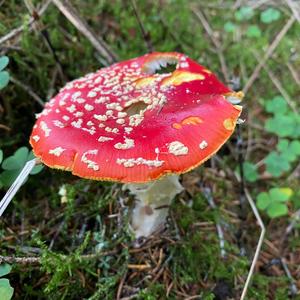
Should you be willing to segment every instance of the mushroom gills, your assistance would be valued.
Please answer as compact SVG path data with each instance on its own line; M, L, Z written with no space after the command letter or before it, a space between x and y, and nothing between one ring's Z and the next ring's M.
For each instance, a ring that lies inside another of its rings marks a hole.
M173 57L161 57L152 60L145 65L143 69L148 74L166 74L171 73L176 70L178 63L178 59Z
M136 238L147 237L160 228L164 227L169 211L169 206L176 195L183 191L183 188L179 181L179 175L169 175L171 176L166 176L161 179L147 183L139 184L128 184L124 185L124 189L128 189L131 194L135 195L135 203L131 213L131 228Z
M142 110L143 112L148 106L149 105L142 101L140 101L138 102L133 103L124 109L124 111L128 116L132 116L136 114L140 114Z

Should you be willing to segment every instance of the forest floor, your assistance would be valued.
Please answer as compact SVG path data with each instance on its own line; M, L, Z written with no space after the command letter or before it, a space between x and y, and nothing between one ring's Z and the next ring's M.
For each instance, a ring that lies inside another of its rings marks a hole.
M266 234L248 291L246 299L300 299L300 163L299 139L300 135L300 39L300 5L293 1L186 1L182 0L150 1L89 1L71 0L71 5L86 25L96 35L97 43L77 29L60 10L58 4L67 1L0 0L0 56L8 56L9 84L0 91L0 147L6 160L22 147L30 148L28 141L35 119L35 114L41 111L44 103L51 98L69 81L117 61L124 60L142 55L152 50L182 52L214 72L220 79L236 90L244 90L243 111L241 118L245 120L231 138L212 159L193 171L182 175L181 180L185 189L172 204L166 229L137 245L128 227L128 207L120 204L132 202L132 196L122 189L120 184L80 179L66 172L45 168L37 175L32 175L21 189L0 220L0 276L6 262L13 267L6 276L14 290L14 299L206 299L239 299L258 243L261 229L247 200L254 200L266 227ZM0 172L0 197L5 193L25 159L14 170L7 170L3 162Z

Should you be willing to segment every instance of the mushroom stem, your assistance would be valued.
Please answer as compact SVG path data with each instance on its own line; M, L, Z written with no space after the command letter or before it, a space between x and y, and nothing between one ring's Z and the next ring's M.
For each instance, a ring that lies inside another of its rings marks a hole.
M131 193L135 195L135 204L132 210L131 219L131 226L136 238L149 236L156 230L164 225L169 212L169 206L175 196L183 190L183 188L179 181L179 175L169 175L171 176L166 176L161 179L147 183L139 184L126 184L123 189L128 189Z

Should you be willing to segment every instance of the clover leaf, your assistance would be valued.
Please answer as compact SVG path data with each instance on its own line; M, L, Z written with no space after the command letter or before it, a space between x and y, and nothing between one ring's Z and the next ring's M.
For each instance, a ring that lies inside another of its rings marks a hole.
M9 300L12 298L14 290L11 286L8 279L4 278L0 278L0 290L1 300ZM8 264L1 264L0 267L0 277L4 276L10 273L11 269L11 266Z
M9 264L5 263L3 264L1 264L0 267L0 277L2 277L10 273L10 272L12 268Z
M280 137L291 137L295 135L295 128L296 124L294 119L287 115L277 114L279 115L276 115L272 118L268 119L265 124L265 129L270 132L277 134Z
M7 71L3 71L6 66L7 66L9 62L9 58L6 56L2 56L4 57L0 57L0 90L2 89L8 84L9 80L9 73Z
M277 145L277 148L280 153L281 151L281 156L288 161L291 162L295 161L300 155L300 141L296 140L294 140L290 142L286 139L280 139Z
M254 12L253 8L252 8L248 6L244 6L240 8L235 14L235 18L239 21L241 21L248 20L252 18L254 14Z
M296 138L300 137L300 116L299 116L289 109L287 103L283 97L279 96L275 96L272 100L266 101L264 104L266 111L273 114L274 116L266 121L265 125L265 129L270 132L274 133L280 137L287 137Z
M246 34L247 37L252 38L256 38L260 37L262 33L261 32L260 28L258 26L254 25L250 25L247 29Z
M265 105L266 109L266 111L271 113L278 114L283 114L287 112L288 110L287 102L285 100L282 96L275 96L272 100L266 101Z
M288 213L288 208L286 203L291 197L293 193L293 191L289 188L273 188L266 192L262 192L258 194L257 199L257 207L261 210L265 210L269 217L273 218L285 215Z
M255 182L258 178L258 174L256 166L252 163L247 161L243 163L243 168L245 179L250 182Z
M290 168L291 167L289 162L284 155L278 153L274 151L272 151L266 156L265 161L266 166L266 170L275 177L279 177L280 176L285 172L289 170Z
M234 23L230 22L226 22L224 25L224 30L227 32L234 32L236 29L236 25Z
M268 8L261 13L260 18L261 21L266 24L269 24L273 22L278 20L281 16L281 12L279 10L272 8Z
M1 71L7 66L9 62L9 58L6 56L2 56L4 57L0 57L0 71Z

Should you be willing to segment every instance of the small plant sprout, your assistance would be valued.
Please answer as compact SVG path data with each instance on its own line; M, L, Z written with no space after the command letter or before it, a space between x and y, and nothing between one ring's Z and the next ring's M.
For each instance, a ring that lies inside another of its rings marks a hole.
M125 183L125 188L135 195L135 205L132 210L131 226L136 237L148 236L164 225L172 199L183 190L178 178L180 174L195 168L211 157L227 140L233 132L241 111L241 106L233 105L226 97L234 101L243 95L234 92L220 82L212 72L182 54L172 53L154 53L112 65L68 83L57 95L46 104L44 109L37 117L30 139L34 154L41 162L50 167L70 171L75 175L88 179L114 181Z

